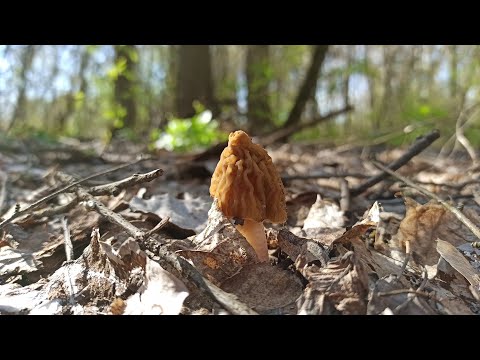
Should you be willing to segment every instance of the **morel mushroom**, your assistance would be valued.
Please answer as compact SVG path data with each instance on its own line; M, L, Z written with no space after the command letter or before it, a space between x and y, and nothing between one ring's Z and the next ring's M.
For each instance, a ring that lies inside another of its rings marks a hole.
M211 180L210 193L212 197L216 198L218 207L227 218L233 219L237 229L246 239L254 249L260 261L268 261L268 248L263 221L267 220L274 223L282 223L286 221L287 215L286 211L284 187L270 156L261 146L253 143L248 135L242 131L235 131L229 135L228 145L222 153Z

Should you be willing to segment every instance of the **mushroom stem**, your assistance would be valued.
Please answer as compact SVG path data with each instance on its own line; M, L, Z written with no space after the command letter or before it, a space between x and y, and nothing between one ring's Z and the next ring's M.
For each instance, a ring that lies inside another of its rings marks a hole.
M258 222L250 219L244 219L243 225L236 225L237 230L243 235L248 242L254 249L260 262L265 262L269 260L267 241L265 232L264 227L262 222Z

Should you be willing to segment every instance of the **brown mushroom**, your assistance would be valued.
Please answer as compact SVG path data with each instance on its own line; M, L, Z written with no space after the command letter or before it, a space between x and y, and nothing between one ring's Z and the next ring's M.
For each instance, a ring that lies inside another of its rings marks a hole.
M284 187L270 156L260 145L252 143L251 138L241 130L230 133L228 145L222 153L211 180L210 193L212 197L216 198L218 207L227 218L234 219L237 230L242 234L254 249L260 261L268 261L268 253L267 242L263 223L264 219L274 223L282 223L286 221L287 215L286 211Z

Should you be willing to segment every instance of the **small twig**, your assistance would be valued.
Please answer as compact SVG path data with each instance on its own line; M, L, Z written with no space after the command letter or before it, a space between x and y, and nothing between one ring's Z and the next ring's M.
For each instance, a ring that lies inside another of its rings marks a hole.
M455 133L456 138L459 143L463 146L471 158L474 164L478 162L477 156L475 151L468 140L465 136L463 130L464 130L464 126L466 122L462 123L463 118L467 116L466 114L471 112L470 117L473 118L473 113L476 112L475 108L477 108L480 103L477 103L470 108L466 110L462 110L456 122Z
M167 225L170 219L170 217L166 216L153 228L150 230L145 232L145 237L149 237L160 230Z
M407 152L388 166L388 169L392 170L396 170L398 169L410 161L412 158L420 153L433 143L433 142L441 136L438 130L434 130L426 135L420 138L409 148ZM365 182L354 188L350 192L351 196L356 196L362 193L371 187L388 177L388 174L384 172L376 175L369 178Z
M350 207L351 197L350 199L349 185L347 180L345 179L340 179L340 209L344 212L345 212L349 211Z
M91 195L82 187L77 187L77 194L79 199L86 202L87 208L96 211L103 216L109 221L120 226L126 230L136 241L144 239L144 232L140 230L122 217L122 216L109 209L102 203L96 199Z
M73 245L71 239L70 232L68 227L67 218L63 216L61 220L64 234L64 240L66 257L66 261L67 263L73 260L74 258Z
M415 189L426 196L436 200L449 211L453 213L457 218L461 222L480 240L480 229L458 209L442 199L435 194L414 183L410 180L398 174L376 161L372 161L373 164L381 170L390 175L400 180L409 186ZM471 239L465 238L466 241L473 242Z
M0 173L1 182L0 185L0 215L2 211L5 203L6 198L6 194L7 178L8 180L7 174Z
M314 173L316 172L308 174L303 174L285 175L281 177L282 181L299 180L313 179L332 178L344 178L349 177L362 178L366 178L369 176L363 173L330 173L322 172Z
M400 279L406 269L411 257L411 249L410 240L408 240L405 242L405 246L406 250L405 251L406 255L404 261L400 270L397 275L398 279Z
M163 169L156 169L152 171L144 174L134 174L128 178L118 181L89 188L88 191L91 195L97 196L102 195L111 195L116 196L124 189L131 186L151 181L163 175Z
M458 140L457 137L457 132L456 130L444 144L440 150L437 156L437 160L439 158L446 157L451 155L455 149ZM462 132L464 128L468 125L474 120L474 116L472 115L471 115L459 126ZM474 110L480 103L476 103L469 108L465 110L462 111L458 119L456 120L460 119L461 115ZM448 152L447 148L455 139L455 143L450 152ZM457 128L457 123L456 125Z
M283 128L281 128L267 135L261 136L261 142L263 146L267 146L276 142L280 142L285 141L294 134L309 127L311 127L347 112L353 110L353 106L349 105L341 109L332 111L322 116L303 122L297 124L293 124Z
M455 183L457 184L451 183L441 183L422 181L417 181L417 183L423 185L427 185L450 188L454 190L461 190L468 185L477 184L480 182L478 179L476 180L467 180L460 183Z
M78 197L76 197L72 199L72 200L65 204L56 206L51 208L47 208L37 211L33 212L31 215L33 219L40 219L44 217L50 217L50 216L62 214L67 212L77 205L78 201Z
M37 208L42 204L52 199L60 194L65 192L82 183L96 177L102 176L121 169L135 164L144 160L144 158L140 158L135 161L131 163L125 164L91 175L80 180L74 182L58 190L47 196L42 198L23 209L19 210L20 211L14 213L10 218L6 219L0 223L0 229L4 227L7 224L11 222L15 219Z
M387 292L378 292L377 295L381 297L392 296L403 294L414 294L425 298L432 299L436 301L440 302L440 300L435 298L433 295L420 291L416 290L406 289L400 289L398 290L394 290Z
M394 314L397 314L407 306L411 301L415 299L415 297L420 294L418 293L423 293L423 290L426 285L428 281L428 274L425 268L424 267L423 275L423 279L421 284L416 290L412 289L409 289L412 291L408 293L408 297L403 303L396 307L393 311Z

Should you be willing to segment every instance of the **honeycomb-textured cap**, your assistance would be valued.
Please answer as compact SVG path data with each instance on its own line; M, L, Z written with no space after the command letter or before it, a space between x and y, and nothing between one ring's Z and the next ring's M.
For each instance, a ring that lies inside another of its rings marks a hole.
M235 217L243 219L250 219L260 222L266 220L276 223L284 223L287 218L284 187L270 156L261 146L252 142L250 136L241 130L230 133L228 145L223 151L211 180L210 193L217 201L220 209L226 217Z

